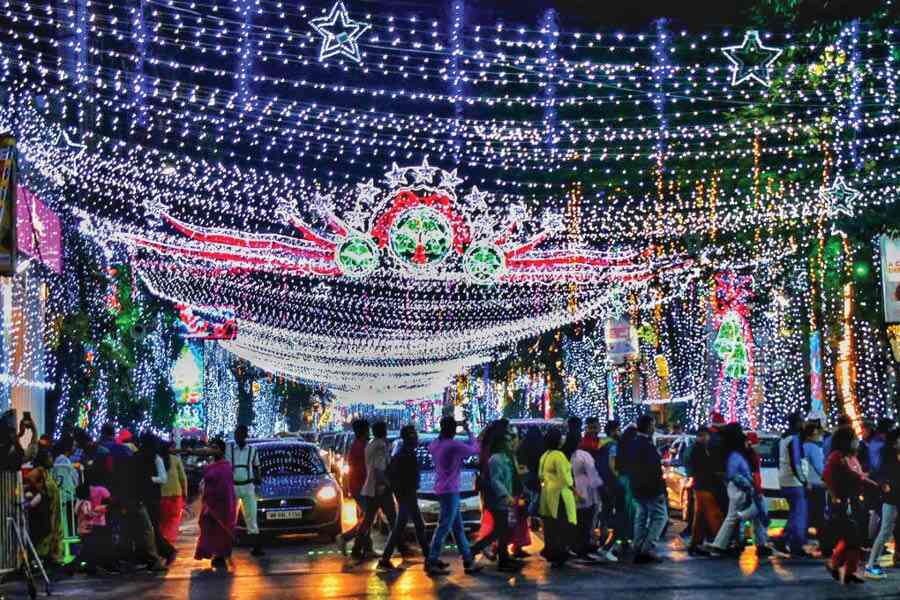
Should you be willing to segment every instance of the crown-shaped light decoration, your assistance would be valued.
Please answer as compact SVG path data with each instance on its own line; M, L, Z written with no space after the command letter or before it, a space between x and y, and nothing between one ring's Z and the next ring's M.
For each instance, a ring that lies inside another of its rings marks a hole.
M586 244L568 244L542 250L543 243L567 229L563 214L548 208L538 213L519 201L505 205L490 193L475 186L467 190L457 170L446 170L430 164L426 156L419 165L401 166L394 163L384 175L384 185L379 186L374 178L359 182L351 189L349 210L338 209L335 199L346 197L346 190L317 189L304 211L288 198L277 199L273 216L296 232L292 236L195 225L175 217L167 206L151 198L144 203L151 232L89 224L96 236L185 262L202 261L211 272L274 272L289 275L360 279L379 273L386 276L461 282L478 285L569 282L626 285L647 280L664 268L669 274L690 268L692 262L679 257L657 258L648 250L596 250Z

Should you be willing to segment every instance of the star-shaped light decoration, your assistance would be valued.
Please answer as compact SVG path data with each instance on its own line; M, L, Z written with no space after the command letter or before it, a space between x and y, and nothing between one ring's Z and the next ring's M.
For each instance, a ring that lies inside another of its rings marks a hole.
M279 200L275 210L276 217L281 221L286 223L289 222L294 212L294 203L286 198L283 198Z
M321 301L328 300L331 296L331 287L324 282L320 282L320 283L313 287L311 291L313 296L317 300Z
M349 226L358 231L363 231L365 227L365 222L367 214L358 201L354 209L345 213L344 218L345 221Z
M78 161L82 156L86 149L86 144L73 142L65 130L61 130L54 142L57 145L64 145L67 152L71 152L73 148L77 150L73 156L66 156L64 161L59 165L59 169L52 178L57 185L65 185L65 179L62 174L72 177L77 177L77 168L71 164L70 161Z
M508 209L508 221L511 223L520 223L526 219L528 214L526 207L520 202L510 205Z
M488 239L496 236L495 233L495 222L489 215L483 214L472 221L472 235L474 239Z
M162 220L162 214L168 212L169 208L163 203L155 198L151 197L144 200L143 204L147 215L147 220L153 225L161 224Z
M319 60L323 62L332 57L340 55L350 59L357 63L362 63L362 57L358 41L361 36L372 26L368 23L351 20L343 2L338 1L333 6L328 15L310 20L310 26L323 37L319 55Z
M564 217L561 213L548 209L542 214L542 228L549 232L565 231L565 221Z
M462 179L457 176L457 169L452 170L451 172L443 171L441 173L440 187L455 193L456 187L463 183Z
M428 162L427 155L423 160L420 166L411 168L415 181L414 185L430 185L433 181L435 173L441 169L435 167L431 167Z
M839 174L834 180L830 188L823 188L820 192L820 198L829 203L829 216L835 217L841 214L852 217L854 213L854 201L860 196L861 192L848 186L843 177Z
M404 186L406 182L406 168L401 168L394 162L390 171L386 172L385 177L389 187L393 189Z
M73 142L65 130L61 130L55 141L56 144L59 145L63 143L69 148L73 148L78 149L78 152L76 153L74 158L79 159L84 152L86 148L85 144Z
M762 44L757 30L746 31L742 45L725 47L721 50L732 64L732 85L735 86L751 78L761 84L767 86L771 86L771 68L774 62L779 58L783 51L781 48L767 47Z
M316 192L314 199L311 206L312 210L321 216L326 217L331 214L333 205L331 197L327 194Z
M486 213L489 209L487 201L488 192L480 191L477 186L473 186L469 194L465 195L465 200L469 207L472 211Z
M361 204L372 204L380 191L378 187L374 185L374 181L370 178L367 182L357 183L357 202Z

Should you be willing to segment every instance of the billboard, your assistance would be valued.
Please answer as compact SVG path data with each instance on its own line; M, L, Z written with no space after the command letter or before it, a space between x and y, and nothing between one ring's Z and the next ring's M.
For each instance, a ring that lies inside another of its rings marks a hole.
M0 275L14 275L16 265L16 237L15 233L16 221L15 217L16 191L16 155L15 138L9 135L0 135Z
M57 274L62 274L61 228L60 221L56 214L25 186L18 186L16 190L16 231L17 249L22 253L37 259Z
M887 235L881 235L881 276L883 289L884 311L885 323L900 323L900 238L893 238Z
M176 401L177 411L173 427L182 436L191 436L200 434L204 429L206 420L203 399L204 369L204 360L202 345L194 346L189 343L185 343L182 348L177 359L172 368L171 377L171 383Z
M628 360L633 360L638 358L639 344L637 335L637 331L632 325L628 317L616 319L608 319L605 324L605 339L607 347L607 356L612 364L622 364Z

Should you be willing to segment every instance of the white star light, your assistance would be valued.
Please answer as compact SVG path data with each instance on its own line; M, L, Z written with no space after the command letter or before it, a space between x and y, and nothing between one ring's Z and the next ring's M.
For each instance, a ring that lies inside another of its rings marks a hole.
M848 186L842 175L838 175L834 180L830 188L825 188L820 191L820 198L829 203L829 216L835 217L841 214L852 217L854 213L853 202L860 196L861 192Z
M406 168L401 168L395 163L392 164L392 169L385 174L385 178L388 183L388 186L393 189L404 186L406 182Z
M520 202L518 202L509 206L508 213L508 221L511 223L520 223L526 219L528 215L526 207Z
M275 212L276 217L283 222L289 222L294 213L294 203L286 198L281 198L278 202Z
M316 192L312 205L312 210L321 216L326 217L330 215L332 211L332 201L329 195Z
M488 195L488 192L480 191L477 186L473 186L469 194L464 198L471 210L478 212L487 212L489 209L486 199Z
M742 45L721 48L723 53L732 64L732 85L735 86L748 79L752 79L765 86L771 86L771 66L779 58L783 51L781 48L767 47L762 44L757 30L746 31Z
M428 162L427 156L426 156L419 167L414 167L411 169L415 180L414 185L429 185L433 182L434 174L441 169L435 167L431 167Z
M366 213L362 208L358 202L354 210L350 211L345 214L345 221L349 226L358 231L362 231L365 225Z
M457 176L457 169L452 170L451 172L443 171L441 173L440 187L455 193L455 188L459 185L463 183L462 179Z
M323 62L336 55L341 55L358 63L362 63L362 57L358 43L358 39L372 26L368 23L351 20L343 2L338 1L333 6L328 16L312 19L309 25L324 38L320 49L319 60Z
M373 178L368 180L370 181L357 184L357 202L364 204L372 204L380 191L374 184Z
M55 140L55 144L65 143L66 146L70 148L75 148L79 151L75 154L74 158L79 159L86 149L86 145L81 143L76 143L72 141L67 133L63 129Z
M152 225L160 225L162 222L162 214L168 212L169 208L159 200L151 197L144 200L143 204L147 215L147 221Z

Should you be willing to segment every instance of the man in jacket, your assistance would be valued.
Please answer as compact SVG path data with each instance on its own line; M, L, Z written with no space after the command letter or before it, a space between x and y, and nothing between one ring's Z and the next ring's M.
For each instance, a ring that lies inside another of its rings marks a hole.
M422 548L423 556L428 556L430 544L425 532L425 524L419 508L417 495L420 483L420 469L416 455L416 449L418 445L418 435L413 424L402 427L400 434L400 444L389 462L387 476L398 507L397 517L379 562L377 566L379 570L392 570L396 567L390 562L394 550L402 540L409 520L412 520L417 540Z
M389 445L387 439L387 427L385 422L379 421L372 425L372 433L374 438L365 448L366 479L360 494L365 500L366 509L363 521L359 526L351 555L355 558L362 560L366 552L370 529L379 510L380 510L393 528L396 521L396 516L393 497L387 479L387 472L389 453Z
M666 489L663 478L661 458L652 439L654 428L654 416L644 415L637 420L637 434L631 449L631 459L628 464L629 476L635 501L634 538L635 564L645 564L662 560L653 552L654 544L662 534L668 519Z

